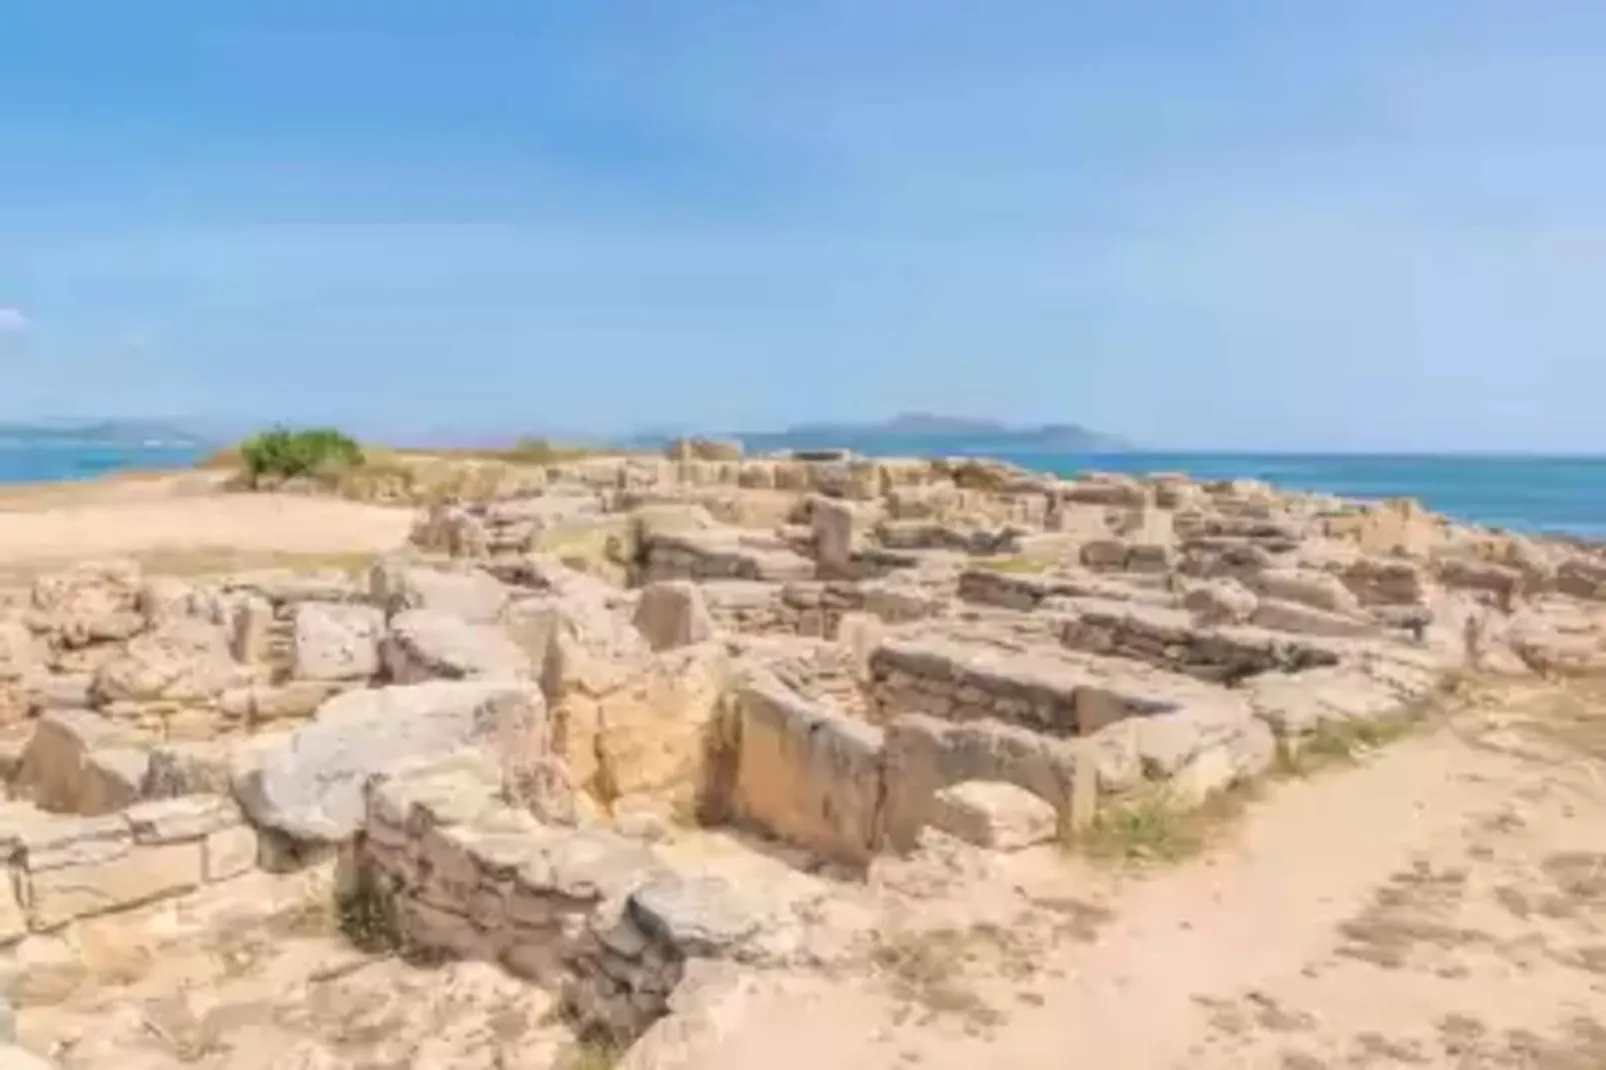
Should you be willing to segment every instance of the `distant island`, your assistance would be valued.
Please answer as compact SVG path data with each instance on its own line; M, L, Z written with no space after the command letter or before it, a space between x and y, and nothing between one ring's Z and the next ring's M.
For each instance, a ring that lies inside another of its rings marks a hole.
M922 413L904 413L883 421L868 423L803 423L778 431L723 432L709 437L738 439L748 452L760 453L785 450L842 447L869 454L931 454L935 455L1122 452L1134 447L1117 438L1071 423L1016 426L993 420ZM633 448L658 448L679 435L666 431L628 437L625 444Z
M0 421L0 442L24 446L50 447L155 448L195 449L215 444L211 438L167 421L128 419L71 419L64 418L30 421Z

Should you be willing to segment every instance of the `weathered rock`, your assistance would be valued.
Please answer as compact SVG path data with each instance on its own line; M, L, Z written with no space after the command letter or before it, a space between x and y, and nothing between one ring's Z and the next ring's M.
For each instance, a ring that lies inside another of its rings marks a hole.
M647 586L642 590L634 618L635 623L653 649L658 651L701 643L713 636L714 626L699 586L686 581L662 581Z
M517 769L547 754L545 712L540 693L531 685L508 681L440 681L346 693L329 700L312 721L291 733L236 782L235 794L256 825L280 831L299 841L336 842L349 838L362 821L364 781L371 775L414 760L472 744L491 749L508 769Z
M1345 637L1360 637L1376 634L1376 625L1370 620L1320 609L1303 603L1268 597L1261 599L1250 618L1250 623L1258 627L1276 631L1322 636Z
M373 677L379 669L379 645L385 629L384 614L379 609L365 605L306 602L294 607L291 675L306 680L359 680Z
M512 592L494 576L480 569L440 570L385 561L374 565L369 576L369 591L373 602L392 614L411 609L428 609L452 615L474 624L491 624L501 621Z
M1252 577L1255 589L1266 597L1304 604L1319 609L1341 614L1354 614L1360 610L1360 600L1338 577L1330 573L1312 569L1269 568L1260 571Z
M427 680L528 679L535 675L529 655L499 627L471 623L441 611L418 609L401 612L394 617L383 645L383 660L388 677L395 683L414 683Z
M102 782L104 774L91 757L101 751L128 749L139 742L138 734L87 710L60 710L43 714L23 755L13 787L45 810L66 813L104 813L126 803L127 799L107 799L118 794ZM136 781L133 794L138 796L139 785Z
M1193 585L1183 597L1183 605L1201 626L1244 623L1255 611L1258 601L1254 593L1239 581L1227 578L1206 581Z
M740 686L734 698L736 721L731 770L721 772L724 783L716 782L714 810L727 810L735 819L757 825L825 856L852 864L866 864L878 848L883 752L881 730L807 702L774 681L757 678Z
M39 578L32 589L30 625L56 644L71 649L94 643L127 639L145 627L145 616L140 610L141 574L138 565L131 561L98 561L84 563L65 572Z
M970 780L937 792L933 800L930 825L978 847L1009 851L1051 841L1057 836L1058 816L1053 807L1037 796L1011 784Z
M694 804L707 775L706 767L715 732L720 698L729 674L728 655L721 644L710 643L663 652L595 688L573 680L561 688L551 706L555 749L569 764L577 781L605 804L627 796L656 796L675 803Z
M166 622L157 628L130 640L122 654L105 663L96 673L91 691L97 703L152 701L207 702L236 683L249 678L250 673L231 657L228 633L221 627L192 617Z
M1416 562L1401 558L1362 558L1350 566L1342 577L1343 582L1354 592L1363 605L1419 605L1425 603L1427 592L1427 580L1422 566Z
M843 500L817 496L811 500L812 530L816 557L821 575L829 577L850 575L852 570L852 557L856 547L856 526L857 514L853 505Z
M753 905L741 899L726 881L712 877L687 880L670 873L651 879L631 894L625 903L629 916L643 935L685 957L708 957L723 954L756 932L760 919Z

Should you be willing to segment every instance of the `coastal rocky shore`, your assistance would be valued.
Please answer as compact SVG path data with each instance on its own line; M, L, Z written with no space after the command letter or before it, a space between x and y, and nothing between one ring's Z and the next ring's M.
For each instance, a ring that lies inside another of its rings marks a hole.
M601 457L544 466L412 509L408 542L349 568L260 568L181 576L110 554L26 578L0 607L0 839L10 880L0 885L4 994L0 1066L69 1070L645 1067L736 1066L755 1021L780 1038L800 992L872 991L915 1014L836 1028L895 1038L854 1065L903 1065L908 1029L1006 1047L1011 1020L1055 997L998 1001L952 984L967 962L1022 987L1121 910L1118 890L1095 904L1086 854L1111 841L1155 862L1188 822L1275 779L1369 750L1459 706L1586 687L1606 666L1606 551L1457 524L1406 501L1363 503L1293 493L1257 482L1089 474L1065 479L985 460L866 459L835 451L747 458ZM1194 1053L1200 1065L1261 1065L1220 1036ZM1000 1065L1061 1065L1028 1044Z

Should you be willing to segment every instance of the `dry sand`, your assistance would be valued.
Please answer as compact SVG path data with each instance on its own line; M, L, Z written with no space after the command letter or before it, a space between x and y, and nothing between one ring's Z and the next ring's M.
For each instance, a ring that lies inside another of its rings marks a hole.
M78 484L48 484L10 488L0 493L0 570L11 577L96 557L131 556L158 570L187 571L284 563L314 564L387 551L404 544L412 517L411 510L306 496L225 493L215 478L202 473L111 478Z

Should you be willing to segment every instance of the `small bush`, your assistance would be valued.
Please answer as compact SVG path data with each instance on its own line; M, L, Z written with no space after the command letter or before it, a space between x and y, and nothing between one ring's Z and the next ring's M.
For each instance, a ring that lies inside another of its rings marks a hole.
M293 430L283 427L274 427L254 435L241 444L239 452L245 476L254 485L263 478L288 479L299 477L332 475L360 466L364 459L362 449L355 440L333 428L316 428Z
M566 445L539 437L527 437L517 440L510 448L492 453L496 458L519 464L547 465L574 461L600 455L606 451L582 445Z

